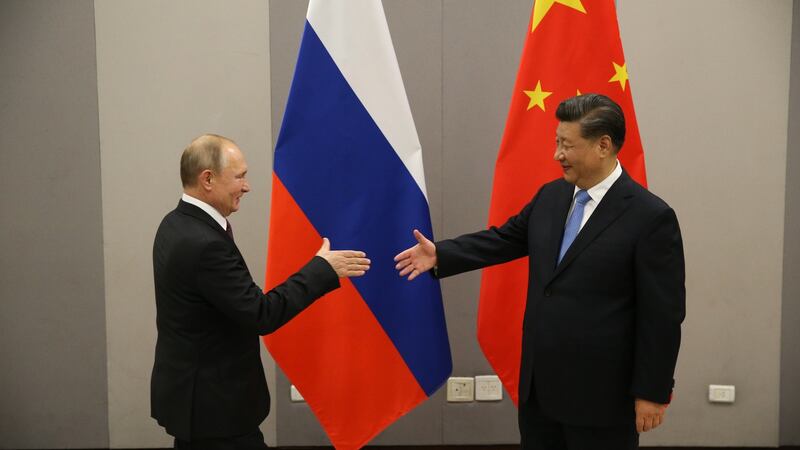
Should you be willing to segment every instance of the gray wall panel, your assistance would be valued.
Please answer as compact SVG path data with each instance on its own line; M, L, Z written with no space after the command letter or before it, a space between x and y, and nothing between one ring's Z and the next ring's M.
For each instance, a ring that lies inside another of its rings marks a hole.
M0 182L0 317L0 352L3 362L0 378L0 448L108 447L102 222L93 5L91 1L0 1L0 166L4 170Z
M272 153L279 133L287 100L303 30L308 2L295 0L269 0L269 31L271 98L271 128L272 134L271 149ZM271 395L276 418L276 441L278 445L302 445L329 444L328 439L311 411L305 403L290 403L290 384L283 372L276 365L276 391Z
M643 436L642 445L775 446L778 441L781 288L788 82L791 23L791 1L751 2L745 0L673 1L622 0L618 1L621 31L645 154L650 189L675 208L683 233L687 270L687 312L676 376L675 396L663 428ZM708 384L735 384L737 397L735 405L708 404Z
M194 137L208 131L234 138L243 151L249 166L248 178L252 191L243 199L240 211L231 217L238 244L256 281L263 284L271 174L267 3L262 1L187 0L167 2L153 1L96 1L98 81L102 162L108 342L109 423L111 447L163 447L171 445L171 438L150 418L149 385L156 333L151 251L154 234L161 218L177 204L181 191L178 168L181 151ZM274 443L274 423L269 418L264 428L266 438ZM272 373L270 360L265 360L268 374Z
M443 99L444 104L443 139L443 232L440 238L451 237L485 228L487 223L494 168L519 64L533 1L527 0L505 1L501 3L478 0L445 0L443 60L444 68ZM476 271L443 280L448 329L454 358L454 376L488 375L494 373L478 346L476 331L476 319L481 272ZM519 441L515 408L505 392L502 403L444 404L443 444L490 443L514 443Z
M800 160L800 0L794 0L792 30L788 134L786 173L785 235L784 242L782 311L780 415L780 445L800 445L800 367L800 298L800 236L798 232L800 228Z

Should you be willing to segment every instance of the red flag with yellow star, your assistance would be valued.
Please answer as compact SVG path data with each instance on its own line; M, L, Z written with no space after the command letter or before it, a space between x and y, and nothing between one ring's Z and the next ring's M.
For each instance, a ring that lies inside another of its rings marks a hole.
M500 225L521 209L544 184L561 176L560 165L553 159L557 121L554 114L558 104L563 100L581 93L599 93L608 96L622 107L626 120L626 141L618 157L625 170L639 183L646 186L644 158L617 21L614 0L536 0L534 6L504 133L496 164L488 225ZM517 405L518 397L522 328L528 281L528 259L524 259L485 269L482 276L478 317L478 339L484 353Z

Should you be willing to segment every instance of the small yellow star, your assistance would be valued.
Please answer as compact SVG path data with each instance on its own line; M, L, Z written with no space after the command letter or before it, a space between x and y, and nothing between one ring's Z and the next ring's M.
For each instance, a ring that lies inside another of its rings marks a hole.
M545 111L545 107L544 100L552 94L552 92L542 91L541 84L538 80L536 87L533 91L523 91L530 99L527 109L528 110L532 109L534 106L538 106L542 111Z
M611 83L615 82L619 82L623 91L625 91L626 83L629 79L625 63L621 66L614 62L612 62L614 68L615 74L609 81Z
M576 96L581 96L582 94L580 90L578 89L576 89Z
M534 5L532 25L531 32L535 31L536 28L555 3L561 4L586 14L586 11L581 2L581 0L535 0Z

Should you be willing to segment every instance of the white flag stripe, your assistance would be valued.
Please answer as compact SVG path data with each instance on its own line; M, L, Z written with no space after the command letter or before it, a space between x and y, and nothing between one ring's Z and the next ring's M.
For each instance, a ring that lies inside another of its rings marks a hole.
M326 0L311 0L308 10L307 19L336 64L346 80L415 180L427 201L421 148L391 39L381 0L349 0L341 2Z

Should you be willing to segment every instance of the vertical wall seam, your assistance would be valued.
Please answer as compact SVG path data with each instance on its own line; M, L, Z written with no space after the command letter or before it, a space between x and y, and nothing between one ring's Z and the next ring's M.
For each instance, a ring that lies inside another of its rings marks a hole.
M105 429L106 433L105 440L107 446L111 448L110 388L109 379L109 332L108 327L107 288L106 277L107 279L104 215L102 164L103 155L102 150L101 127L99 71L97 25L96 1L92 0L91 4L92 22L92 33L94 45L94 77L96 95L95 102L96 109L97 139L98 144L97 148L98 156L96 169L99 176L100 191L99 200L100 226L100 243L102 267L102 275L101 279L103 296L103 314L104 320L103 329L105 344L105 350L103 355L105 362L104 390L105 394Z
M446 109L444 80L445 76L445 35L446 31L445 26L445 0L440 0L439 4L440 6L440 100L441 104L440 111L440 133L441 137L440 142L439 156L440 171L439 175L440 179L439 201L440 207L439 214L440 232L444 236L445 224L445 195L444 195L446 187L445 180L445 132L445 107ZM439 441L441 445L445 445L445 410L448 403L442 402L439 409L440 413L440 428L439 432L440 436ZM446 384L444 389L447 389Z
M270 134L269 142L272 144L268 150L269 155L268 160L272 164L269 166L274 167L274 149L275 145L274 120L272 104L272 100L274 96L272 78L272 63L271 59L272 51L272 44L271 9L274 1L270 0L267 3L266 31L267 49L266 91L270 94L266 102L266 106L268 118L267 129ZM269 435L265 436L268 445L279 446L278 436L279 404L276 397L275 401L275 407L271 417L266 420L272 420L272 424L268 427L270 431ZM267 384L274 386L274 391L273 396L278 397L277 365L268 351L262 351L268 359L267 364L272 370L266 372ZM266 239L264 243L265 255L264 253L265 260L268 246L269 234L269 220L266 220ZM270 194L272 191L272 179L270 175L268 183Z
M778 433L778 445L800 444L800 433L788 425L789 419L800 407L800 398L791 398L792 393L789 389L789 380L796 379L800 371L796 369L800 364L800 358L789 354L789 350L796 347L788 344L797 321L800 315L797 311L800 306L792 303L798 300L792 298L793 289L798 287L792 284L794 279L791 275L793 258L797 257L796 238L789 232L795 224L794 215L798 213L793 206L796 202L795 195L800 195L791 191L795 186L792 182L792 169L796 164L799 142L798 134L791 125L800 119L800 111L794 99L800 97L800 87L798 83L800 71L798 58L800 56L800 0L793 0L790 32L789 83L787 107L787 129L784 213L782 257L779 357Z

